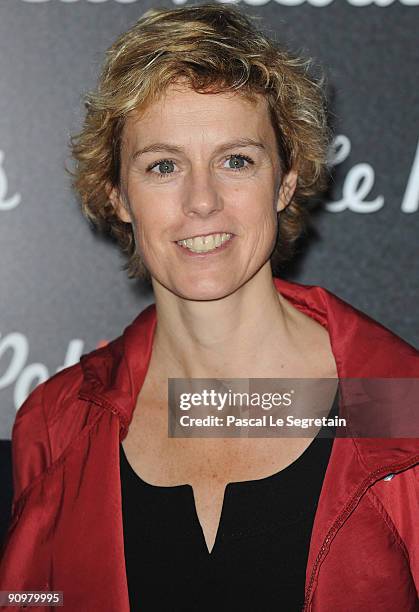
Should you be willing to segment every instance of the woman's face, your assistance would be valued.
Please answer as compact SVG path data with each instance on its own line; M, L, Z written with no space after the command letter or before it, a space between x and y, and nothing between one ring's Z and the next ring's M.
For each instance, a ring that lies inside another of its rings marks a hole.
M148 107L145 113L127 118L122 135L120 194L113 188L110 197L122 221L133 223L137 249L152 277L154 287L159 283L178 296L193 300L209 300L225 297L247 282L268 262L275 244L277 229L277 213L289 203L295 188L296 176L294 171L282 178L275 136L270 120L266 100L260 95L255 105L236 94L200 94L180 84L169 86L163 97Z

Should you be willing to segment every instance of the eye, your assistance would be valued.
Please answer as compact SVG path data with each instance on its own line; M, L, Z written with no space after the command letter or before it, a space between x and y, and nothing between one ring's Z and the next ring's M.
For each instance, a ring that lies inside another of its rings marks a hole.
M241 154L231 154L226 160L229 165L229 169L240 172L240 171L244 171L248 170L249 166L244 164L244 162L253 165L254 161L249 157L245 155Z
M169 159L162 159L155 162L146 168L147 172L151 172L154 168L158 167L161 172L152 172L152 174L156 174L159 179L163 178L168 175L173 173L173 169L175 165L174 161Z

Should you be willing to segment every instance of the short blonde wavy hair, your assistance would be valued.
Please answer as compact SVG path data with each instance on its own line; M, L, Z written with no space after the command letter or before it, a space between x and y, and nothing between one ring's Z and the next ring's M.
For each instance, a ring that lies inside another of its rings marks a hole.
M108 49L96 89L85 94L86 113L81 132L70 137L71 156L76 161L74 170L68 170L72 176L72 185L80 199L82 212L94 226L114 237L128 260L124 266L129 278L140 278L150 283L151 277L136 249L133 225L121 221L109 199L109 186L119 186L121 135L128 113L144 109L158 98L171 83L185 79L190 87L200 93L239 91L246 99L254 100L257 93L267 98L270 116L277 140L279 156L283 174L293 168L298 170L297 186L291 202L280 214L277 242L270 259L274 270L294 256L296 240L306 228L308 213L303 203L308 197L322 191L327 185L327 153L330 142L330 132L327 125L326 99L323 74L317 78L308 74L313 61L295 56L257 29L251 21L257 18L246 16L231 6L211 3L172 9L154 8L148 11Z

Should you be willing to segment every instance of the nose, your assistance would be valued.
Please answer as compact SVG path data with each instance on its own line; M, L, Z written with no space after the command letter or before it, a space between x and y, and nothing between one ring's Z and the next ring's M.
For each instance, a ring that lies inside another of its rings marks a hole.
M223 205L221 195L217 189L214 178L209 171L202 168L196 168L189 174L183 206L183 210L186 215L190 217L197 215L201 217L206 217L223 209Z

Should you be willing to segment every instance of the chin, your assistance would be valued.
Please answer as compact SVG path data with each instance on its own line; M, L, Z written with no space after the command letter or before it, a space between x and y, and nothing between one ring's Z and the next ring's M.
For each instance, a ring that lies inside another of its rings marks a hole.
M181 298L193 301L206 301L222 299L234 292L237 288L237 284L231 277L223 279L219 276L205 277L204 271L199 278L183 278L166 285L166 287Z

